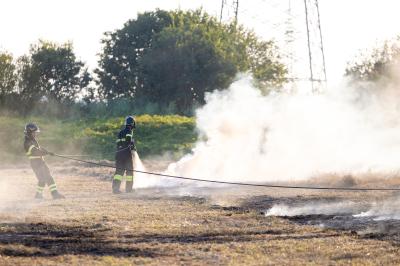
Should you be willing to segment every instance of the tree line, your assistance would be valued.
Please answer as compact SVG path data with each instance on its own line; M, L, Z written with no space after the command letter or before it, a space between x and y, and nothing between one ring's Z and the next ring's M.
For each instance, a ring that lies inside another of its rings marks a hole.
M0 111L21 115L37 114L64 117L74 114L82 115L113 116L127 113L174 114L191 114L195 108L205 103L205 94L212 91L226 89L234 80L238 73L245 72L253 74L255 85L264 93L268 93L271 88L280 89L287 80L287 70L273 41L261 40L251 31L235 23L221 23L214 17L199 9L191 11L170 11L158 10L150 12L139 13L136 18L128 21L119 29L112 32L106 32L101 40L102 49L99 53L98 68L91 70L75 55L72 42L60 44L45 40L40 40L31 46L28 54L15 58L7 51L0 51ZM349 77L352 83L367 89L382 87L388 84L398 83L398 71L400 64L400 40L396 39L361 54L348 64L345 70L345 76ZM380 86L369 86L378 82Z
M216 18L201 10L189 11L170 11L158 10L151 12L139 13L136 19L128 20L121 29L105 33L102 40L102 50L99 54L98 67L91 71L74 53L72 43L57 44L50 41L41 40L32 45L28 54L17 58L6 52L0 52L0 109L24 115L35 113L62 116L70 114L72 110L83 114L92 113L102 114L113 110L122 112L133 108L140 109L144 112L190 114L193 109L205 103L205 93L220 89L226 89L234 80L236 75L241 72L250 72L253 76L257 87L266 94L271 87L278 88L286 81L287 69L280 59L278 50L273 42L259 39L254 33L235 23L220 23Z
M345 70L345 76L351 78L353 82L361 82L365 86L368 84L374 84L378 83L383 88L399 82L400 74L399 76L400 64L400 37L390 40L385 40L382 44L365 51L360 52L353 61L349 62Z

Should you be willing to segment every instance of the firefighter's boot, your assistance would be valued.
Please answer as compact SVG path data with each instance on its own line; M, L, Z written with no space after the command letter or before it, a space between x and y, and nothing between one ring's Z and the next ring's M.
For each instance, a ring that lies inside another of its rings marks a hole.
M133 191L133 181L127 181L126 184L126 193L132 193Z
M57 191L53 191L51 192L53 200L54 199L65 199L65 196L60 193L56 190Z
M120 190L121 181L116 179L114 179L112 183L112 190L113 194L119 194L121 193Z
M35 196L35 199L43 199L43 196L44 186L40 185L38 185Z
M130 193L134 190L132 189L133 187L133 175L127 175L126 178L126 186L125 184L126 193Z
M65 197L65 196L59 193L57 189L57 185L54 183L53 183L49 185L49 188L53 199L64 199Z

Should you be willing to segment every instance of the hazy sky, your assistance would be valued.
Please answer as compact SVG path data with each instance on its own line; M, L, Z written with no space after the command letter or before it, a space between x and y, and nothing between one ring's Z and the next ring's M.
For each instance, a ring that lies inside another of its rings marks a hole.
M18 56L27 52L30 44L35 42L40 38L58 42L73 41L76 54L92 68L96 67L97 61L96 54L101 50L100 41L104 31L111 31L121 27L128 19L135 18L137 13L157 8L164 9L191 9L201 7L212 15L219 16L221 0L198 0L194 1L180 0L115 0L111 1L101 0L92 1L82 0L0 0L1 15L0 20L0 49L6 50ZM345 67L345 63L356 55L358 50L370 47L380 40L394 37L400 33L400 0L319 0L328 75L328 80L337 81L340 77ZM239 22L255 30L257 34L266 39L274 38L282 45L283 34L288 16L285 11L291 2L292 14L302 15L304 11L303 0L241 0L239 10ZM304 37L305 24L303 18L298 17L294 21L293 27ZM302 43L295 49L295 53L302 53L306 48L306 43ZM303 61L297 64L303 66L308 63Z

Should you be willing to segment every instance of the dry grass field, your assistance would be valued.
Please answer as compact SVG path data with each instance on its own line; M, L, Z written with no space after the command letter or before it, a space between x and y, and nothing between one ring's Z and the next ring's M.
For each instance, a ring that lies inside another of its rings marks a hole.
M75 164L51 165L60 189L68 198L64 200L51 200L49 194L45 194L45 200L33 200L36 181L29 167L4 167L0 173L0 265L7 265L216 265L396 265L400 264L400 253L398 233L400 226L394 221L379 222L366 220L362 223L345 215L299 215L291 217L266 216L264 212L275 204L300 204L316 201L330 202L340 200L354 201L362 203L393 195L389 193L346 193L303 191L290 191L229 187L220 188L194 187L187 184L168 188L137 189L133 194L111 195L109 177L113 172L108 169L87 167ZM400 180L392 179L393 185L399 184ZM375 186L373 179L369 185Z

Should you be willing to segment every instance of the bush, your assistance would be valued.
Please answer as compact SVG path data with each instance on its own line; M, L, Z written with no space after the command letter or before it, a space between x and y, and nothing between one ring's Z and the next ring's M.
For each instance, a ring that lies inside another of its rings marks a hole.
M4 116L0 116L0 138L3 144L0 148L0 159L4 161L19 160L24 157L23 144L23 132L25 123L32 121L38 124L42 132L38 138L41 145L56 153L85 153L96 159L114 159L115 143L116 137L120 129L122 129L124 117L119 118L99 119L83 119L67 120L47 119L38 117L20 118L15 118ZM190 151L193 144L197 140L197 135L195 131L195 122L194 118L174 115L160 116L162 115L141 115L136 117L137 124L137 128L134 132L134 136L139 154L143 156L159 155L165 152L171 152L177 156Z

